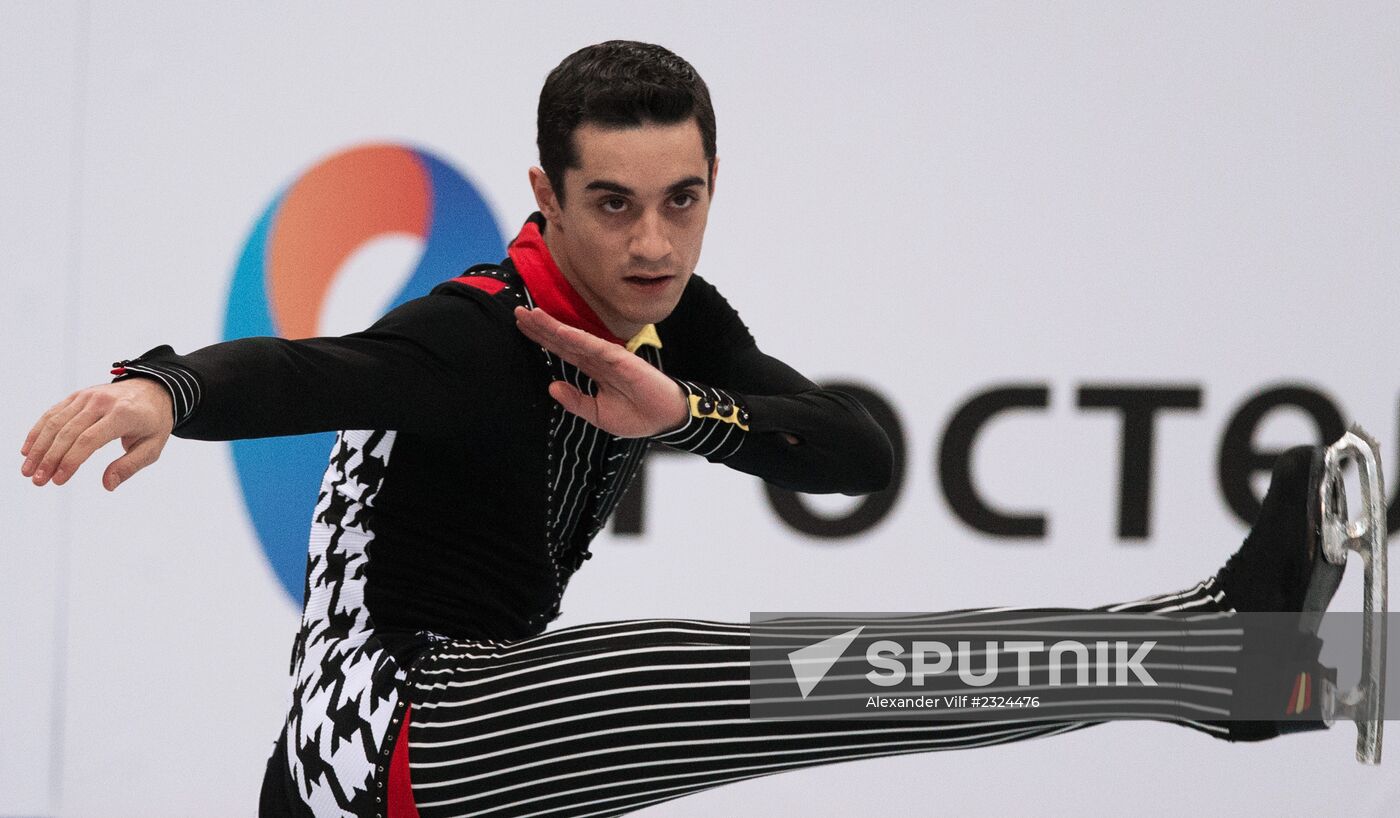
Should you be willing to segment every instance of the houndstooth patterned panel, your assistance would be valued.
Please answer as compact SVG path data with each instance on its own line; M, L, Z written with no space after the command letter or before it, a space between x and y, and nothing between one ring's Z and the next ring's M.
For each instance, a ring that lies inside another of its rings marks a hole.
M367 816L382 812L382 802L377 803L374 778L406 674L371 635L373 626L364 602L367 549L374 541L373 502L382 485L396 433L381 431L343 431L338 435L323 482L311 528L302 625L294 646L291 663L294 687L287 725L288 764L302 796L318 816Z

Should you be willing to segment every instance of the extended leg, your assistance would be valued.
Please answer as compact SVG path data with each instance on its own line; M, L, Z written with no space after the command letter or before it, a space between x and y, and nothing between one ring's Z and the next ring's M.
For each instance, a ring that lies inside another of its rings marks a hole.
M752 720L749 713L750 630L747 624L683 620L640 620L578 626L507 644L455 643L434 652L416 671L409 751L414 795L421 815L560 816L611 816L725 783L818 764L898 754L978 747L1062 733L1094 723L1090 721L874 721L854 720L786 721ZM1211 579L1186 591L1104 609L1221 611L1221 595ZM1226 727L1195 722L1191 726L1223 736Z
M456 815L573 817L612 816L726 783L821 764L899 754L979 747L1058 734L1097 723L1093 715L1034 721L1019 717L990 721L755 720L750 717L750 628L747 624L684 620L640 620L579 626L509 643L449 642L426 654L410 676L413 703L408 745L413 794L422 818ZM1306 510L1315 463L1312 451L1296 450L1281 458L1259 519L1245 544L1218 575L1185 591L1097 609L1101 611L1192 612L1299 610L1311 579L1317 553L1317 531ZM1143 716L1179 722L1222 738L1264 738L1279 732L1273 724L1185 718L1167 689L1145 704Z

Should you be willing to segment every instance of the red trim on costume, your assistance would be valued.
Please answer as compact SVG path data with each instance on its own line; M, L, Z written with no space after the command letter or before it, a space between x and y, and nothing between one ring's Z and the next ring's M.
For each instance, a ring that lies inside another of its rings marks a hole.
M111 375L116 376L122 375L126 373L126 367L118 367L111 370Z
M549 253L538 224L533 217L523 227L517 237L509 246L508 253L537 306L561 322L584 330L613 343L624 344L623 340L614 335L566 279Z
M414 802L411 786L408 747L408 731L411 713L411 705L407 705L404 710L402 722L391 759L386 796L387 800L386 809L387 818L421 818Z
M1286 710L1287 714L1292 715L1305 713L1311 706L1312 691L1311 679L1309 673L1299 673L1295 679L1290 693L1288 706Z
M464 275L453 279L454 282L471 286L484 291L490 295L495 295L506 286L505 282L490 276L478 275Z

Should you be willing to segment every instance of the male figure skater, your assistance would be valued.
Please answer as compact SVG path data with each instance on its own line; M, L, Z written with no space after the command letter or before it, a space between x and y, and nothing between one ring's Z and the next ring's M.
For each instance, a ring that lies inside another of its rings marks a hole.
M261 801L264 816L612 816L730 781L839 760L999 743L1075 730L1088 722L753 721L748 717L749 631L746 624L673 620L610 622L547 632L564 592L651 442L668 444L798 491L862 493L885 487L893 462L888 440L857 401L815 384L758 348L736 313L713 286L694 274L717 177L715 121L706 85L687 62L659 46L615 41L581 49L547 76L538 107L540 166L528 172L539 210L526 221L504 261L474 266L358 333L338 338L236 340L181 355L164 346L118 365L115 382L78 391L46 412L24 440L22 475L63 485L98 448L118 438L126 451L101 476L109 491L155 461L170 435L209 441L339 430L313 516L303 620L292 654L293 701L268 765ZM1316 565L1305 508L1315 452L1303 448L1283 458L1253 533L1221 573L1184 591L1119 606L1117 610L1297 610ZM1277 734L1274 723L1194 723L1190 726L1232 740Z

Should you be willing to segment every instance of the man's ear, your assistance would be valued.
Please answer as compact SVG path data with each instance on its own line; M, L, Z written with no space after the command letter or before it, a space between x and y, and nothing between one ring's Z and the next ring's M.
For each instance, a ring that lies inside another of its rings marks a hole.
M709 190L712 200L715 192L717 176L719 164L719 157L715 156L711 163L709 185Z
M547 221L552 222L558 221L560 209L559 203L547 174L540 167L530 167L528 174L529 181L539 211L543 214Z

